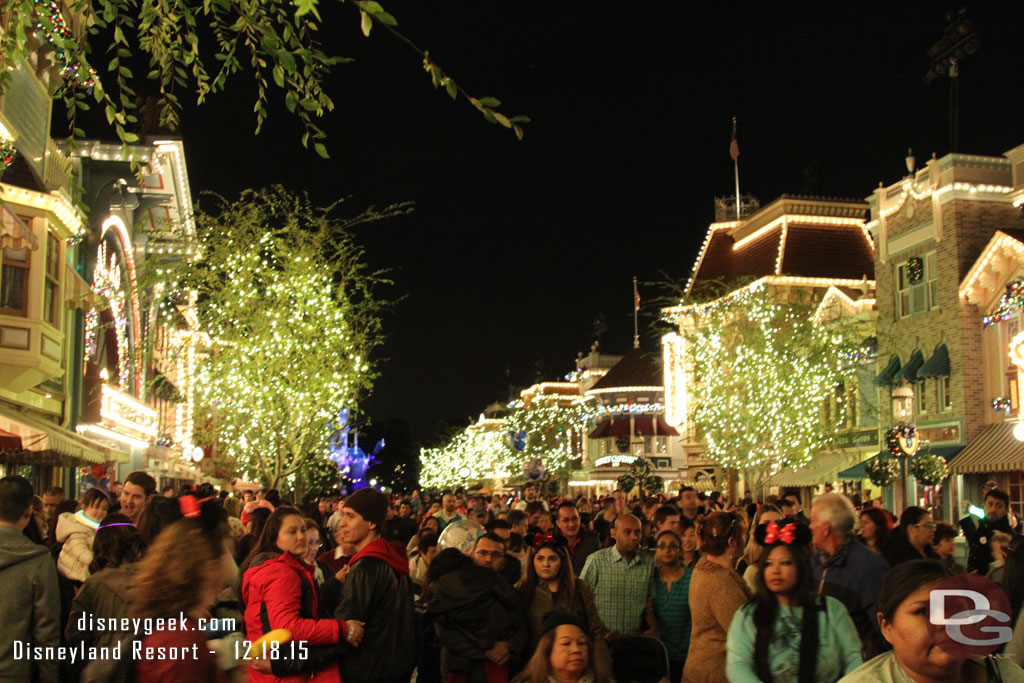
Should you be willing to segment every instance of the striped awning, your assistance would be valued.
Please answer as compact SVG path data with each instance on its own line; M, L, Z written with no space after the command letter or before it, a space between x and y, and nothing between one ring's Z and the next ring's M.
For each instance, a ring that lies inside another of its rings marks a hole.
M109 461L118 462L128 462L128 454L107 447L89 440L46 420L25 414L13 409L0 406L0 428L21 438L23 450L18 453L9 452L5 459L9 462L21 462L25 464L37 464L71 466L82 466L92 464L102 464Z
M951 474L987 473L1017 471L1024 471L1024 442L1018 440L1013 436L1014 422L1004 422L988 426L981 434L969 443L949 467Z
M771 486L792 487L818 486L827 483L832 483L839 479L839 472L844 469L853 466L863 457L862 453L837 452L816 454L808 465L799 469L788 469L773 476L771 480Z

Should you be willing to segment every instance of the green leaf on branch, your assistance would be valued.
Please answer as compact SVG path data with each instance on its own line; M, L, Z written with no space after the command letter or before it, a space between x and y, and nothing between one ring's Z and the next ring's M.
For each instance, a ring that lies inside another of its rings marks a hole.
M280 64L273 69L272 73L275 84L279 87L284 88L284 71Z
M372 20L368 13L364 10L360 10L361 20L361 28L362 32L365 37L369 37L372 27Z
M501 106L501 101L496 98L492 97L483 97L478 100L479 104L484 107L492 109Z
M326 148L324 144L317 141L314 145L314 149L318 155L325 159L329 159L330 158Z

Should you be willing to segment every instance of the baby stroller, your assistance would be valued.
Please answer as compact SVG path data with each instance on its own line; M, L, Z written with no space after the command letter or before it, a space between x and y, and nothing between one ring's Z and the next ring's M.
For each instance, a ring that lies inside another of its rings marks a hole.
M661 641L648 636L636 635L638 636L621 636L608 643L612 660L613 674L617 683L656 683L669 677L669 664L667 651Z

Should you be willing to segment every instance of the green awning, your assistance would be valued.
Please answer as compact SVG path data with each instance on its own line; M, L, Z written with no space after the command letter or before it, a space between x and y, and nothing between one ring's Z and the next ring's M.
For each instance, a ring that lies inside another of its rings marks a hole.
M917 371L918 378L929 377L946 377L950 376L950 364L948 350L945 344L943 343L937 347L932 355Z
M867 463L888 454L884 450L880 452L860 463L839 472L837 478L844 481L856 481L868 478L866 467ZM965 448L964 444L958 445L932 446L925 448L913 457L918 457L924 455L940 455L948 463Z
M919 380L918 374L918 370L923 366L924 362L923 354L920 350L916 350L906 364L900 373L899 377L906 380L908 382L913 383Z
M895 384L894 378L899 371L901 366L898 355L893 355L884 370L878 375L874 381L875 385L880 387Z

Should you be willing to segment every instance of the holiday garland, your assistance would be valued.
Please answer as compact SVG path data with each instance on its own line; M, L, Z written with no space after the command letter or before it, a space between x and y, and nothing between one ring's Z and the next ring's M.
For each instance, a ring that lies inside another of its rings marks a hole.
M897 460L887 456L879 456L866 462L865 469L867 474L872 483L878 486L886 486L890 484L895 480L899 473L899 464Z
M1012 405L1010 398L1004 396L1000 396L992 400L991 404L994 410L998 412L1010 412Z
M12 140L0 140L0 174L7 169L13 161L17 153L17 151Z
M635 477L629 474L624 474L616 479L619 488L628 493L635 487L637 481Z
M995 309L983 317L983 326L1004 321L1016 314L1016 312L1024 306L1024 280L1018 279L1006 285L1006 289Z
M903 457L907 455L900 444L900 437L908 441L916 439L916 426L908 423L900 423L887 431L885 441L887 450L889 455L896 457Z
M908 275L910 284L918 284L923 278L924 270L923 263L923 259L920 257L914 257L908 260L907 267Z
M650 475L643 480L643 490L649 495L661 493L664 489L664 481L660 476L654 475Z
M646 480L650 474L652 466L649 460L644 457L637 457L631 464L631 474L638 480L642 482Z
M910 473L919 481L923 484L929 486L933 486L939 484L949 474L945 460L941 456L935 455L920 455L910 460Z

